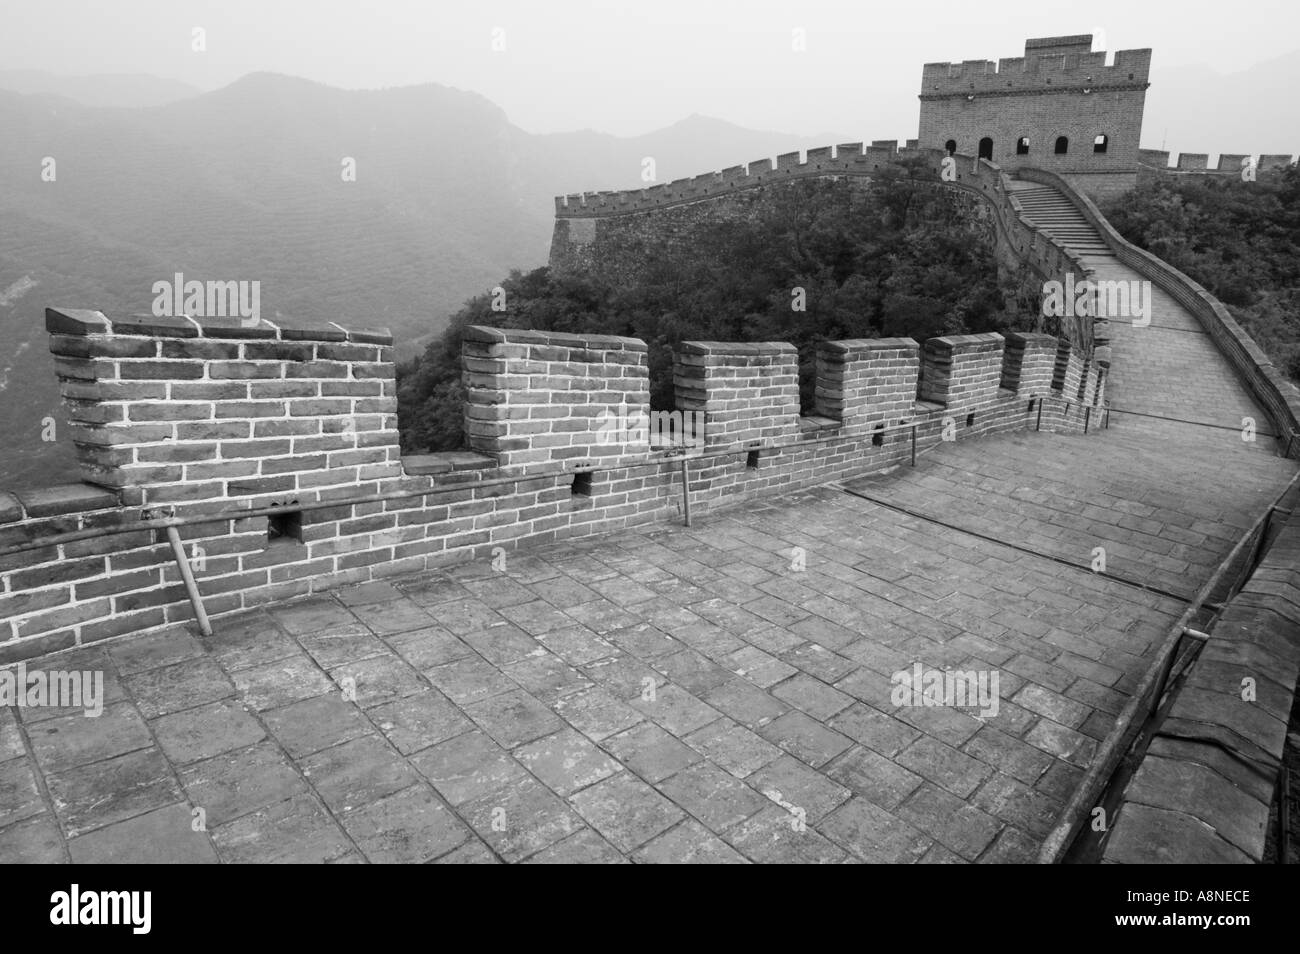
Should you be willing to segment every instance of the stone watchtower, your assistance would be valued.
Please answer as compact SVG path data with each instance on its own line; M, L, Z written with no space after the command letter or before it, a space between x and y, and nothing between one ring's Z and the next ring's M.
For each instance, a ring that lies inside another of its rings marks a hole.
M1106 51L1091 52L1092 35L1027 39L1024 57L925 64L923 68L918 145L988 158L1008 171L1030 166L1054 172L1094 198L1118 194L1136 185L1141 124L1151 56L1151 49L1117 51L1112 65L1106 65Z

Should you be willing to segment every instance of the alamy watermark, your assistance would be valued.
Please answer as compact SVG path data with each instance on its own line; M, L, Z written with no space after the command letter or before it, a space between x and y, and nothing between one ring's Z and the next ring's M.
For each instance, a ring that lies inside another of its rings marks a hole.
M155 317L238 317L254 324L260 320L260 281L209 281L185 280L183 273L177 272L172 281L162 280L153 283L152 291L155 296L151 310Z
M1000 673L996 670L956 670L927 668L917 661L910 670L899 670L892 675L891 702L898 707L943 707L978 708L981 717L996 717L1000 703Z
M1152 283L1146 280L1076 280L1073 273L1067 273L1064 282L1052 280L1043 283L1042 314L1047 317L1129 318L1134 327L1147 327L1152 321Z
M15 668L0 670L0 706L13 706L21 708L57 707L64 708L81 708L87 717L98 717L103 713L104 696L103 671L27 670L25 663L19 662Z
M130 926L134 934L141 935L151 933L151 891L101 891L83 890L74 882L68 891L55 891L50 898L51 906L50 923L59 926L98 925L119 925Z
M604 410L596 418L596 444L605 445L648 443L653 447L675 446L693 449L702 447L704 442L704 411L645 411L621 404L617 411Z

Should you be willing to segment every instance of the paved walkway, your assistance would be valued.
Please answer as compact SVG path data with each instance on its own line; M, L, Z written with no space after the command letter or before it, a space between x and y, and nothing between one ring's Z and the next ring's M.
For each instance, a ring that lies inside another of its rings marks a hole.
M1205 468L1172 487L1155 451L1140 469L1140 439L1115 428L1092 438L1023 434L941 447L914 471L775 499L680 527L634 532L513 554L499 573L486 561L393 584L371 584L224 621L206 642L182 633L142 636L50 659L61 669L104 669L109 703L99 719L49 710L0 711L0 859L19 860L427 861L1027 861L1070 795L1160 636L1182 608L1178 600L1064 564L1086 562L1094 538L1117 551L1109 569L1123 576L1177 558L1183 591L1198 581L1290 469L1280 459L1244 454L1233 470ZM889 676L917 664L1000 672L1000 711L895 706Z
M1184 602L1294 471L1267 439L1241 441L1240 417L1264 422L1213 347L1175 303L1159 296L1151 328L1111 327L1115 353L1109 396L1119 409L1107 430L1086 437L1023 433L943 446L893 474L758 502L698 520L696 528L664 527L514 553L500 569L484 561L393 583L370 584L218 622L211 640L170 631L49 658L51 668L104 670L108 703L99 719L50 709L0 709L0 861L659 862L990 862L1031 860ZM998 675L998 709L895 705L891 675L918 666ZM1114 259L1101 259L1099 277L1124 277ZM1092 572L1099 548L1105 549L1106 574Z

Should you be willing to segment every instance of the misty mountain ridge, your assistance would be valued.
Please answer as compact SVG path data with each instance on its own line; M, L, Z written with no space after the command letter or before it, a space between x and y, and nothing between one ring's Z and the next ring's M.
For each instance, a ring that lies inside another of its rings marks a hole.
M1172 152L1210 153L1212 164L1219 153L1249 153L1300 154L1300 102L1293 94L1300 71L1300 50L1227 75L1207 65L1153 68L1151 86L1147 94L1142 143L1144 148L1167 149ZM1267 124L1260 122L1261 113L1269 118ZM1267 98L1267 109L1260 102Z
M70 447L39 443L40 421L49 414L60 419L58 389L43 327L46 305L98 308L116 315L149 311L154 283L178 273L200 281L258 280L264 317L391 327L402 358L416 353L466 299L495 285L513 268L530 269L546 262L556 194L644 187L642 159L655 159L655 181L666 182L811 147L875 137L879 130L801 136L747 128L697 113L650 133L624 138L588 129L535 135L514 126L501 108L480 94L435 84L352 91L278 73L254 72L212 93L153 76L73 77L13 70L0 73L0 272L0 486L30 484L69 474ZM1199 66L1156 70L1149 94L1144 145L1189 151L1292 152L1300 105L1277 95L1300 70L1299 52L1226 77ZM1273 93L1269 127L1255 129L1241 105L1263 89ZM355 163L355 182L342 177L348 161Z
M199 281L259 281L262 316L392 328L402 357L416 353L466 299L497 284L513 268L530 269L546 262L557 193L641 187L642 158L655 157L659 182L836 140L750 130L702 116L629 140L597 132L533 135L512 125L502 109L478 94L435 84L353 92L278 73L252 73L219 90L172 102L130 109L82 105L53 90L24 95L0 90L0 182L0 408L0 486L31 484L69 473L71 453L66 443L40 444L40 423L48 414L60 418L58 387L43 328L43 309L50 305L97 308L118 315L150 311L154 283L180 274ZM355 166L355 181L344 180L347 163Z
M149 74L96 74L81 76L63 76L40 70L0 70L0 89L25 94L60 96L86 106L121 108L138 108L161 105L200 95L203 91L190 84Z

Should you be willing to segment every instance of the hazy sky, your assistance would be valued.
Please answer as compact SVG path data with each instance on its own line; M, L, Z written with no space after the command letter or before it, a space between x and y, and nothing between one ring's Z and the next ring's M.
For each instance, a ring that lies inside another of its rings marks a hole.
M1088 4L1025 0L988 4L942 0L639 0L112 0L0 0L0 69L43 69L62 74L139 72L180 79L205 89L218 88L249 72L270 69L352 89L436 82L482 93L505 109L512 122L533 133L588 128L624 135L645 132L698 112L752 127L809 135L833 131L868 139L915 136L920 65L927 61L1020 56L1025 37L1101 31L1107 50L1153 46L1156 68L1205 63L1230 73L1300 48L1300 5L1294 0L1253 0L1249 3L1096 0ZM193 28L206 30L206 52L192 50ZM805 30L806 52L793 51L793 30ZM503 31L505 50L493 50L494 30Z

